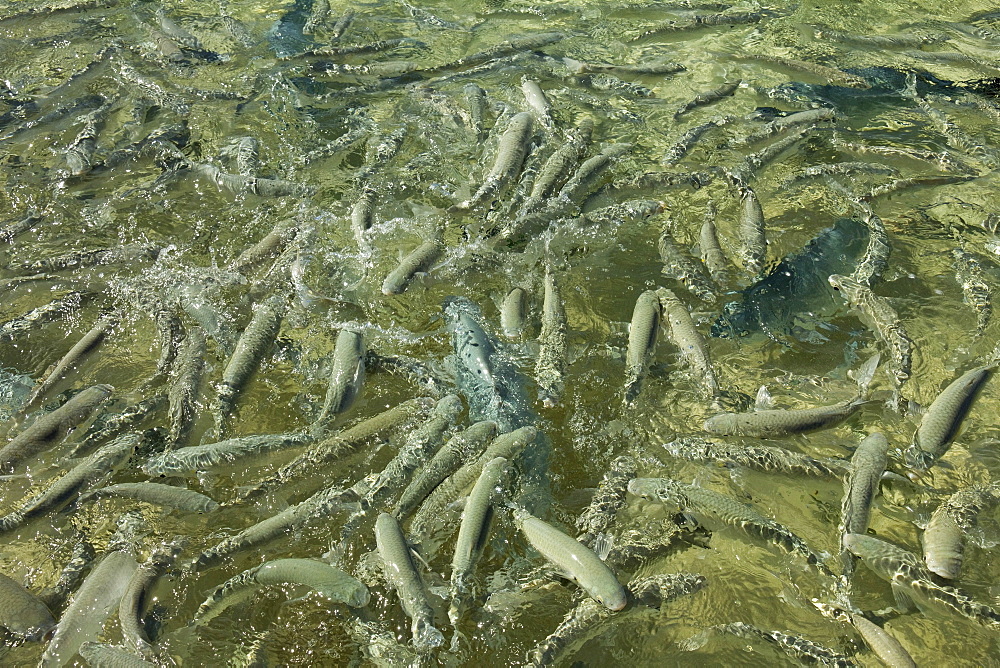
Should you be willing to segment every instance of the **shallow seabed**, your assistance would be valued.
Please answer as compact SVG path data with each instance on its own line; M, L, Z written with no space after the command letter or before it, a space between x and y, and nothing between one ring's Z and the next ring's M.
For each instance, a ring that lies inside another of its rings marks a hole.
M478 303L501 360L514 365L544 452L517 464L526 486L508 496L569 533L616 456L634 456L640 477L671 477L726 493L790 528L840 572L838 527L844 482L684 462L661 447L683 435L703 435L702 421L721 410L748 409L763 384L779 409L834 404L859 393L852 372L880 351L866 406L839 426L763 442L816 456L849 459L860 440L875 429L889 437L891 471L908 474L903 456L925 408L953 378L994 358L1000 328L986 309L1000 275L997 168L1000 164L1000 14L989 2L813 2L774 5L683 2L337 2L303 35L318 2L44 2L14 0L0 6L0 323L8 323L60 296L80 292L68 309L0 336L0 410L6 440L83 388L110 383L113 396L62 440L56 440L0 481L0 514L13 511L81 460L74 448L109 415L169 390L178 373L168 354L194 327L204 329L208 344L188 446L218 440L213 409L224 370L257 306L274 294L288 294L281 328L225 419L229 437L302 431L314 424L326 397L339 330L361 331L368 357L361 395L331 426L342 430L412 397L464 396L441 304L451 295ZM156 659L167 665L368 665L375 661L358 620L392 633L402 647L389 664L410 656L410 622L372 559L374 512L345 546L337 546L350 505L210 568L188 568L199 552L328 485L349 486L388 463L412 424L242 505L228 502L302 452L302 447L162 481L200 491L223 505L215 513L195 514L112 497L71 505L0 536L0 571L38 593L55 584L75 547L86 541L100 556L136 512L125 541L140 563L165 542L186 538L178 561L156 582L145 610ZM881 665L851 625L823 616L812 601L837 603L834 582L798 558L708 520L653 555L616 568L620 582L658 573L698 573L708 585L657 610L635 606L598 624L558 660L565 665L795 665L798 661L763 641L700 632L735 621L801 636L871 666ZM586 594L545 566L514 525L501 500L457 648L428 653L423 662L456 665L519 665ZM870 284L892 307L913 344L912 376L898 389L882 339L831 289L757 297L761 322L727 329L719 314L780 262L843 217L868 221L882 220L892 252ZM946 455L913 483L887 482L872 511L869 532L919 554L922 529L939 502L969 484L1000 481L1000 383L988 381ZM918 664L1000 666L997 630L945 611L896 613L890 587L859 562L850 601L899 639ZM372 601L357 611L297 587L269 587L204 624L188 624L211 589L243 570L278 557L321 557L333 547L337 564L369 585ZM723 390L712 398L663 328L636 402L622 403L629 322L639 294L662 286L673 291L692 314ZM592 184L520 233L504 236L546 158L585 117L595 124L586 159L615 144L629 145ZM564 390L551 401L536 400L535 368L546 270L558 281L566 320ZM959 586L984 605L998 603L1000 525L987 509L969 537ZM535 113L524 168L478 207L448 212L484 183L512 114ZM102 342L24 411L28 391L105 313L114 323ZM440 628L450 642L447 590L454 536L419 566ZM107 483L148 481L141 464L166 445L170 418L162 406L131 428L148 432L144 446ZM763 272L747 271L740 189L752 188L762 206L767 244ZM383 279L425 240L439 240L444 251L399 294L383 295ZM751 159L797 128L752 137L779 117L816 107L834 110L767 161ZM616 539L678 512L630 495L608 531ZM703 275L699 232L711 206L729 268L727 277ZM500 337L500 304L514 286L528 291L528 329L513 341ZM579 216L635 199L660 201L657 214L586 221ZM293 230L262 262L238 263L241 253L281 224ZM53 266L34 263L73 252L137 246L149 251ZM5 665L34 665L46 641L11 641L0 659ZM543 45L462 61L510 38L559 31ZM664 229L699 270L697 277L660 257ZM352 229L352 211L366 187L374 191L371 226ZM717 120L677 161L663 160L687 130ZM552 106L549 119L526 101L522 80L536 81ZM733 94L674 115L699 94L737 80ZM670 75L597 68L667 62L683 66ZM399 39L380 48L325 56L308 52ZM467 93L470 83L486 92L481 129ZM117 615L110 615L100 638L122 645ZM863 162L828 175L810 175L808 167ZM238 156L241 137L257 140L257 156ZM392 358L421 361L420 373L401 372ZM973 271L957 263L956 248L976 262ZM757 444L759 439L719 436L718 441ZM457 509L441 521L457 527Z

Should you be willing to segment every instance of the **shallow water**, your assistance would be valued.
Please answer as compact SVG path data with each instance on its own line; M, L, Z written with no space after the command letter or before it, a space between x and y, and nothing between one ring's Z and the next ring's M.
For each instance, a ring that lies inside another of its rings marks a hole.
M531 405L550 450L545 489L520 499L568 532L614 457L631 453L642 476L670 476L732 495L792 529L836 567L842 484L676 461L659 446L683 434L700 434L703 420L717 412L663 330L637 405L623 408L624 357L635 299L646 289L671 288L692 312L731 408L766 384L778 408L832 404L857 394L848 372L882 350L869 405L841 426L768 443L817 456L849 457L866 432L880 429L892 443L890 468L899 471L919 417L906 413L907 401L926 406L950 380L993 356L999 328L992 320L981 333L957 277L951 250L961 247L978 260L990 288L1000 279L995 217L1000 20L984 2L810 2L795 7L739 5L727 11L763 11L760 22L642 35L654 25L723 11L707 3L421 3L445 24L393 2L333 4L329 19L310 37L300 33L312 3L164 2L165 14L200 40L200 50L183 50L155 33L157 3L80 3L58 12L32 0L0 7L0 226L38 215L28 230L0 243L0 324L76 289L88 292L77 309L0 343L0 410L8 439L27 421L17 413L28 387L108 311L118 322L99 347L43 397L44 409L96 382L115 386L110 412L167 390L167 378L155 375L162 345L145 294L159 294L186 327L203 326L209 346L190 445L212 441L215 388L256 303L287 288L292 307L229 420L233 436L306 430L323 406L338 329L358 328L370 352L421 359L437 378L433 387L370 365L361 397L335 424L346 427L409 398L453 391L452 342L440 309L446 296L465 295L481 305L488 330L499 332L499 304L514 285L529 290L529 336L502 347L524 375L531 400L546 263L555 269L567 318L568 364L561 402ZM662 608L613 615L562 660L590 665L774 664L795 661L761 642L711 635L695 650L681 643L710 626L739 621L799 635L847 654L863 665L879 665L850 626L822 617L810 600L832 601L831 583L803 562L729 529L712 528L710 541L682 541L619 580L671 571L703 574L708 587ZM867 198L887 229L892 254L874 292L889 299L914 344L913 368L896 411L885 348L845 304L821 301L785 331L726 339L708 336L722 308L754 281L738 261L740 195L723 174L772 141L739 142L776 116L819 106L837 113L749 177L766 217L767 270L841 218L861 215L846 194L863 197L898 178L969 176L962 182L917 184ZM372 586L372 601L363 612L332 605L302 590L270 588L201 627L187 625L208 591L238 572L272 558L320 556L338 539L345 514L337 514L199 573L173 569L154 588L155 647L165 663L251 665L255 650L268 665L342 665L373 660L349 631L359 619L383 622L405 646L410 623L365 554L375 547L370 521L358 532L340 564ZM445 209L469 197L487 175L508 116L527 109L521 77L536 80L552 104L553 128L536 123L528 171L584 116L596 123L588 158L612 143L631 144L604 181L651 172L708 173L707 183L598 194L583 203L584 212L632 198L662 200L665 211L643 220L580 226L561 221L510 244L487 233L507 220L519 185L505 186L490 213L448 214ZM122 513L136 509L144 524L135 548L140 564L161 542L188 537L179 563L330 483L350 484L385 465L406 435L402 433L328 465L320 475L284 485L258 503L199 517L114 498L46 517L0 537L0 570L37 592L53 584L80 538L104 551ZM477 575L480 596L463 625L464 645L427 659L449 665L515 665L557 626L582 594L559 577L522 589L544 563L501 510ZM870 531L914 551L936 502L969 483L997 481L1000 391L995 378L980 395L949 452L922 480L940 492L928 500L907 489L877 500ZM879 617L920 664L998 665L996 632L957 616L931 612ZM667 224L681 250L697 259L699 229L712 202L722 248L734 264L714 303L701 302L678 279L664 276L656 242ZM190 167L206 163L235 174L226 146L247 135L260 143L256 177L301 183L304 191L278 198L222 188ZM135 242L162 248L155 260L109 263L19 282L24 262ZM6 513L76 462L66 460L86 423L2 483L0 511ZM996 522L986 514L957 584L983 603L993 603L998 579ZM287 453L175 481L224 503L292 458ZM376 192L373 224L360 249L349 220L376 143L397 128L406 131L399 151L369 178ZM621 65L671 60L686 68L674 75L611 74L651 92L595 87L596 75L575 74L563 59ZM300 249L242 272L229 268L242 251L289 218L303 231ZM497 61L486 71L441 66L521 34L564 32L562 40ZM406 253L437 235L446 250L402 295L382 295L382 281ZM295 55L330 43L330 30L349 8L356 13L337 46L404 37L412 40L386 52L320 58ZM445 636L452 537L422 571ZM90 171L73 177L65 157L91 111L104 105ZM890 588L860 564L852 602L866 612L892 607ZM869 82L865 89L829 85L825 74L753 59L752 55L775 55L844 70ZM724 116L734 120L710 130L677 165L660 161L685 130ZM674 515L631 496L612 532ZM882 171L791 180L806 167L848 161L877 165ZM175 143L112 165L113 151L169 129ZM489 99L483 138L475 136L463 86L478 83ZM700 93L737 79L744 82L732 95L674 118L674 110ZM27 642L7 651L6 665L34 664L45 644ZM830 37L829 29L856 36L925 37L919 46ZM111 482L143 481L141 452ZM377 66L410 60L414 72L380 79ZM251 35L246 44L228 30L221 16L237 18ZM316 60L372 69L323 74ZM162 408L140 425L144 429L169 427ZM118 645L122 635L113 616L103 637ZM54 108L80 103L68 113L37 122ZM905 91L910 70L923 106Z

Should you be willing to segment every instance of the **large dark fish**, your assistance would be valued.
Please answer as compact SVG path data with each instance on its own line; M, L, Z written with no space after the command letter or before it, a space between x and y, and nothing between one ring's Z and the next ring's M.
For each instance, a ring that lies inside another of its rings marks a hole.
M803 250L782 260L767 276L745 289L741 294L741 298L726 305L722 314L712 326L711 335L718 337L744 336L760 331L775 339L782 340L792 332L801 314L821 315L825 312L832 313L838 303L827 279L832 274L844 273L850 275L868 243L868 228L856 219L840 218L833 227L822 231L806 244Z

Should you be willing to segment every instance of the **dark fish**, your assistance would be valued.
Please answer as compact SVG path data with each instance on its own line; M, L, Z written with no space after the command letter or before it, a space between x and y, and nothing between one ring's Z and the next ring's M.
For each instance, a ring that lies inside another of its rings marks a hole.
M833 227L822 231L808 243L802 251L783 260L765 277L742 292L740 299L726 305L723 313L712 326L712 336L745 336L759 330L781 341L794 330L802 314L810 314L817 319L825 313L832 314L839 302L827 278L832 274L849 274L854 268L868 241L868 231L865 225L854 219L840 218Z

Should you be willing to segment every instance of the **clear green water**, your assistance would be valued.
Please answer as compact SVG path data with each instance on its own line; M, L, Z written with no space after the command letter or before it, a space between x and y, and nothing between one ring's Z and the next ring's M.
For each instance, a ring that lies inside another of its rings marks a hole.
M769 98L761 91L788 83L838 116L756 173L752 183L764 207L771 265L854 209L822 178L786 185L786 179L810 165L855 160L896 168L904 178L948 173L930 161L846 150L837 142L951 153L978 178L963 183L912 187L872 200L893 245L889 266L875 292L890 299L915 345L913 373L903 396L927 406L946 383L990 354L997 342L996 324L975 337L976 317L956 280L950 251L960 244L979 259L992 286L1000 276L993 233L984 225L996 208L997 99L952 84L997 76L1000 20L968 20L992 7L974 2L817 2L771 7L762 22L665 34L632 41L652 24L719 10L679 8L668 3L432 3L421 7L466 29L443 28L413 18L402 3L333 4L329 24L314 35L317 45L347 8L356 12L342 45L409 36L418 42L396 52L343 57L345 65L404 59L428 68L487 48L515 34L564 31L565 39L492 71L440 80L417 73L382 89L332 94L375 77L316 74L303 58L276 59L276 49L306 49L273 36L276 22L301 20L285 2L165 3L166 13L222 59L171 61L150 39L155 4L29 14L36 2L6 2L0 12L0 114L11 113L0 129L0 224L40 211L43 220L0 249L0 280L19 275L16 264L78 250L149 241L169 248L154 264L105 266L2 289L0 321L8 321L83 282L98 294L73 313L0 345L0 368L37 378L109 309L121 317L111 336L48 396L102 382L116 386L112 410L149 395L160 349L154 322L134 298L134 285L158 286L164 295L203 300L217 312L192 444L212 426L208 409L232 347L248 320L263 270L240 276L225 269L244 249L291 215L316 228L304 279L312 291L334 299L294 304L272 349L240 398L232 424L237 436L306 428L322 406L333 343L341 326L361 326L369 350L420 358L444 376L452 342L439 315L443 298L463 294L477 301L494 329L501 299L514 284L529 288L536 333L546 252L540 239L520 251L483 240L479 215L452 218L443 211L478 185L491 163L498 133L481 142L468 130L462 86L471 81L514 110L527 109L520 87L523 74L536 79L552 103L555 132L539 131L538 142L548 146L584 115L596 121L593 148L626 141L634 147L612 170L615 178L664 169L680 173L735 166L749 151L725 146L761 124L744 118L760 106L798 112L800 103ZM624 410L620 401L628 323L638 294L661 285L679 292L705 336L721 305L748 283L745 276L719 288L719 305L705 305L662 274L656 243L666 221L684 250L694 249L706 206L714 201L723 249L734 251L739 205L735 192L720 176L706 186L635 193L666 202L666 213L616 229L556 234L552 243L568 321L569 361L565 394L556 407L534 406L553 448L548 474L555 503L545 518L569 530L611 461L622 453L637 457L641 475L671 476L734 495L790 527L816 549L835 554L842 484L674 462L658 446L680 434L699 433L702 420L715 412L663 333L638 405ZM879 665L851 628L822 617L809 601L829 597L828 583L799 561L725 530L714 533L707 549L683 544L620 579L663 572L699 572L709 580L707 589L655 611L613 617L563 660L591 665L770 665L791 660L761 642L714 636L693 652L677 644L708 626L736 621L794 633ZM256 645L271 665L346 665L364 654L347 632L357 614L299 591L270 590L197 630L186 625L210 588L264 559L324 554L344 518L336 515L202 573L172 572L155 589L160 656L181 665L242 664ZM37 591L54 583L79 531L103 550L119 516L133 505L146 520L139 561L164 540L186 535L185 560L316 489L293 482L259 505L196 517L112 499L36 522L0 538L0 570ZM846 373L881 345L844 307L826 319L822 342L706 338L716 372L725 388L751 396L765 383L781 407L806 406L849 399L856 389ZM478 571L484 595L464 629L468 644L435 658L448 665L513 665L556 627L577 599L574 585L519 591L541 560L502 516ZM260 141L260 175L307 184L313 195L269 198L230 193L182 171L172 178L149 156L77 179L63 176L65 150L81 130L84 110L32 127L16 117L20 101L35 101L44 111L90 94L109 99L112 108L98 137L95 161L163 126L184 126L191 135L180 149L187 159L235 170L218 154L236 136ZM997 633L958 617L915 613L892 618L885 624L921 664L998 665ZM925 478L945 496L968 483L996 481L1000 388L986 386L949 453ZM927 98L972 145L934 121L896 86L875 92L825 88L822 76L746 58L750 54L774 55L841 68L917 69L942 81ZM379 175L371 255L359 252L350 227L355 171L367 161L364 139L332 154L321 149L360 123L376 138L403 126L407 139ZM917 421L875 402L842 426L776 443L806 453L847 458L866 432L881 429L896 449L908 445ZM588 88L555 59L628 64L660 59L682 63L687 70L673 76L621 75L652 90L650 98ZM871 530L914 551L935 502L901 493L877 500ZM960 586L986 604L994 601L1000 568L995 560L996 524L988 514L968 549ZM382 296L381 281L403 254L437 232L447 245L441 261L400 296ZM403 377L372 369L359 402L341 419L345 426L425 391ZM60 474L69 445L61 443L30 464L31 476L2 481L0 507L4 512ZM222 503L287 460L291 454L186 481ZM106 66L60 89L111 44L116 56L189 106L145 102L137 87ZM385 465L402 438L330 465L323 477L346 485ZM395 595L375 578L365 619L382 620L406 644L410 628ZM708 134L677 167L661 168L659 159L684 130L724 114L739 119ZM864 35L948 37L922 46L883 47L817 38L823 28ZM892 606L889 586L861 566L853 602L866 611ZM746 83L734 95L673 120L674 109L698 93L739 77ZM661 511L632 497L616 528L639 527ZM360 573L375 540L365 526L345 559L346 570ZM450 541L423 573L433 592L449 577ZM4 655L5 665L34 664L45 646L27 642ZM255 40L247 47L222 28L221 12L241 20ZM892 177L862 174L837 179L862 194ZM531 341L510 346L523 371L531 377L537 348ZM880 369L872 391L883 400L892 386ZM115 482L145 479L136 465L117 473ZM115 644L122 636L112 616L104 636ZM445 600L432 596L448 637ZM144 426L167 426L162 411ZM187 327L195 324L190 307L180 314Z

